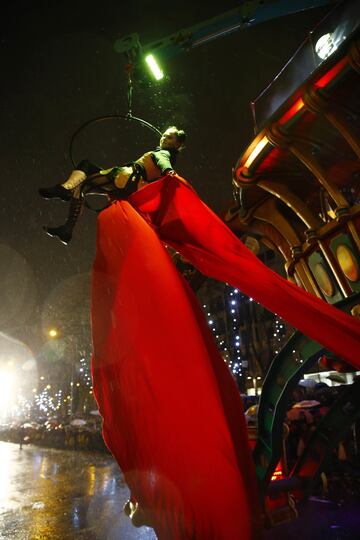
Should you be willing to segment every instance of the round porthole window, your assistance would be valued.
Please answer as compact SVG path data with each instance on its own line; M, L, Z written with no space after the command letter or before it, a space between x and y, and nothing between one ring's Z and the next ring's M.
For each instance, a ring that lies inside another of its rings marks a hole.
M320 288L324 294L328 297L332 297L335 292L334 286L330 276L329 275L327 270L322 263L317 263L314 268L314 274L317 282Z
M350 281L355 282L359 280L359 267L357 262L351 250L347 245L343 244L339 244L336 249L336 256L340 266L342 270L345 275Z

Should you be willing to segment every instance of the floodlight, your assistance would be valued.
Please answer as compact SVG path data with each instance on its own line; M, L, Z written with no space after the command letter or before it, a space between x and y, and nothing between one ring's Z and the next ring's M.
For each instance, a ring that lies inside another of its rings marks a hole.
M148 54L145 58L145 60L148 65L150 69L152 74L156 80L161 80L164 76L164 74L157 61L153 55L152 54Z
M320 37L317 41L315 47L316 54L323 60L327 59L330 55L334 53L337 48L338 44L335 40L333 34L327 33Z

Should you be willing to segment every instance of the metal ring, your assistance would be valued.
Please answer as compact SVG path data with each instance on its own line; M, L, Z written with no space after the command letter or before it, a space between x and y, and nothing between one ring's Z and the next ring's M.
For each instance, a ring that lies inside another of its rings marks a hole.
M74 133L71 138L69 145L69 156L72 163L75 168L77 166L73 157L73 148L74 142L79 133L83 130L90 125L98 122L120 118L126 120L134 121L139 123L145 127L150 129L156 133L161 136L162 132L157 128L145 120L141 118L133 116L130 112L126 114L116 114L97 117L87 121L80 126Z

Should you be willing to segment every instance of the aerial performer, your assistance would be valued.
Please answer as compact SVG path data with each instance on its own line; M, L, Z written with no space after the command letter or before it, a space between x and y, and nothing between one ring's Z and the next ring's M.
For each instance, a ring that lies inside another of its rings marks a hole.
M69 215L65 225L44 230L65 243L69 242L87 190L98 188L109 193L112 203L97 216L97 248L92 274L92 305L91 312L93 347L92 371L94 392L103 420L104 440L120 466L130 490L133 517L140 513L146 523L153 527L160 540L251 540L261 538L261 522L254 466L248 443L246 427L240 395L231 373L219 352L195 294L176 268L166 247L171 247L207 276L231 284L360 370L360 321L300 288L266 267L200 199L191 185L175 171L175 160L185 141L185 133L172 125L162 135L158 148L125 165L103 171L88 162L82 162L65 183L39 190L41 196L48 199L57 198L70 201Z

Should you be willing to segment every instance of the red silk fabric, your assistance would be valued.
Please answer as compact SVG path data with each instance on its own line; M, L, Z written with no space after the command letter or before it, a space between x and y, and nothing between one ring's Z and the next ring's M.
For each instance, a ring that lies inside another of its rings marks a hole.
M103 420L104 439L118 462L133 496L139 503L160 540L248 540L258 538L260 526L254 468L249 450L241 401L234 381L216 346L195 296L172 262L163 244L172 246L206 275L233 285L359 368L360 324L356 320L287 281L263 265L199 198L191 187L178 177L167 176L147 186L131 196L128 201L117 201L98 216L97 250L92 277L92 329L94 350L92 368L95 394Z
M166 176L132 195L129 199L134 208L144 216L155 229L160 239L180 253L205 275L230 284L274 312L307 336L317 341L347 361L356 368L360 370L360 321L295 285L267 267L243 244L221 219L212 212L199 198L191 187L180 177Z
M127 201L119 201L100 214L98 221L97 252L93 270L92 295L92 327L94 351L92 369L95 396L103 419L104 440L120 466L132 495L137 501L160 540L247 540L259 538L258 530L260 526L254 468L248 445L246 426L239 392L227 366L217 349L211 333L193 292L179 273L156 233Z

